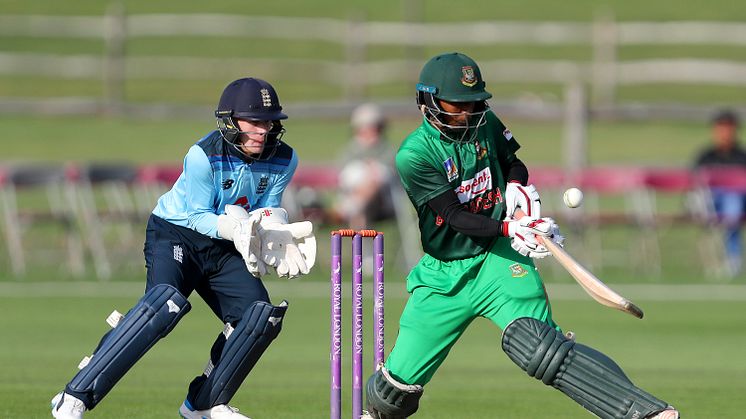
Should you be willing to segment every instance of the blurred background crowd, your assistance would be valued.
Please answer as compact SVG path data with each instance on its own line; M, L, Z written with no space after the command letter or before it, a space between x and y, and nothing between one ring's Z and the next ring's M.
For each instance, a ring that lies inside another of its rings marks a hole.
M221 88L232 79L248 76L264 78L275 86L288 116L285 139L299 152L300 166L284 202L294 219L314 219L320 237L335 227L378 228L391 234L393 251L389 261L404 270L415 263L421 251L409 203L399 186L392 159L400 142L422 117L414 104L414 85L423 62L436 53L457 50L476 58L494 98L489 103L526 149L521 154L542 197L545 213L559 220L568 237L567 247L583 262L612 281L689 282L741 280L743 250L740 239L746 192L746 153L738 143L738 130L746 105L746 10L735 2L718 1L681 8L675 2L609 1L547 2L529 9L521 2L470 2L468 7L443 1L317 2L313 9L290 2L263 3L230 1L208 6L195 1L83 1L68 4L53 2L4 2L0 11L0 203L1 221L0 276L19 279L80 278L139 278L142 274L142 230L159 194L168 189L180 173L181 157L197 139L193 133L214 130L214 111ZM572 211L562 206L562 191L573 185L584 190L586 202ZM562 275L548 264L548 279Z

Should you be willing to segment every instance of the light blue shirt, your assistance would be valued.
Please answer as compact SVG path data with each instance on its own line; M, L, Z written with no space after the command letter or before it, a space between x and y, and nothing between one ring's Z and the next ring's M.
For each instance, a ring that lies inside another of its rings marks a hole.
M153 214L173 224L188 228L214 238L220 238L217 231L217 217L224 212L225 205L230 204L241 205L249 211L259 208L280 206L283 192L289 183L297 167L298 161L297 156L291 147L283 143L277 145L275 154L270 159L248 163L239 157L236 151L222 137L219 131L213 131L190 148L184 159L183 171L171 189L159 198Z

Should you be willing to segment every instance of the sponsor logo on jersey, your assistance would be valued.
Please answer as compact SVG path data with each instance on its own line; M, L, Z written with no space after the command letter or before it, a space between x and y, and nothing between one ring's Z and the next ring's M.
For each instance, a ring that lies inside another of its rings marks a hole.
M462 73L461 83L468 87L472 87L477 84L477 79L472 66L465 66L461 67Z
M464 203L479 195L483 194L492 188L492 176L489 167L488 167L476 173L474 177L463 181L455 190L460 202Z
M448 159L443 162L443 163L446 173L448 181L450 182L458 178L458 170L456 165L453 159L453 157L449 157Z
M503 132L503 136L505 137L507 141L511 141L513 138L512 134L510 130L506 128Z
M523 266L518 263L516 263L509 266L509 269L513 278L518 278L525 276L529 273L523 268Z
M222 188L225 190L230 189L234 183L235 181L232 179L226 179L226 180L222 182Z
M268 186L268 176L264 175L260 177L260 179L259 183L256 189L256 195L261 194L265 192Z

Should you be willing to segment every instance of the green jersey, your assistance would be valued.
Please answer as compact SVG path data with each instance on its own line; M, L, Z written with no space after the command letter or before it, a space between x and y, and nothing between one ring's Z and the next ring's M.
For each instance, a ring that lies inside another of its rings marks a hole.
M404 140L396 156L396 165L403 185L418 214L422 246L425 252L441 261L469 258L485 252L495 241L497 237L471 237L458 232L445 223L441 216L433 211L426 203L449 190L453 190L464 207L471 212L500 220L504 217L505 170L516 158L514 154L520 146L506 127L491 111L486 116L486 124L479 128L476 138L472 142L460 144L441 138L441 133L426 120Z

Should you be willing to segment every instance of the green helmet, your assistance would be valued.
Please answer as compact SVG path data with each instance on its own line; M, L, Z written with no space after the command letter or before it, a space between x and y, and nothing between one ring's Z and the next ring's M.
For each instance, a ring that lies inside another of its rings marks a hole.
M459 143L471 142L476 136L478 128L486 124L486 114L489 110L486 100L493 96L485 90L485 83L482 78L481 72L475 61L464 54L454 52L439 55L434 57L427 62L420 73L419 81L416 86L417 92L417 103L427 120L442 134L442 138ZM446 112L440 104L441 100L447 102L456 103L475 102L472 112Z
M450 102L464 102L483 101L493 96L485 90L485 84L478 66L474 60L463 54L454 52L439 55L434 57L427 62L421 71L417 87L417 91L431 94L436 98Z

